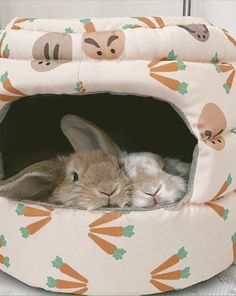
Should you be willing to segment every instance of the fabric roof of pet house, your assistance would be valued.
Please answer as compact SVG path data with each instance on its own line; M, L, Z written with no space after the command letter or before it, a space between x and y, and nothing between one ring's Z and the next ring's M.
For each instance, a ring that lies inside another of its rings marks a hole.
M183 118L198 142L192 167L189 193L179 205L151 211L120 211L92 212L79 210L50 208L33 204L11 201L3 197L0 198L0 268L5 272L30 285L57 292L93 295L133 295L150 294L184 288L209 278L225 269L234 261L236 254L236 156L236 98L235 68L236 64L236 40L226 31L198 18L139 17L104 19L46 19L18 18L11 21L0 34L0 99L2 111L11 102L24 96L36 94L80 94L102 92L129 93L160 98L170 102Z

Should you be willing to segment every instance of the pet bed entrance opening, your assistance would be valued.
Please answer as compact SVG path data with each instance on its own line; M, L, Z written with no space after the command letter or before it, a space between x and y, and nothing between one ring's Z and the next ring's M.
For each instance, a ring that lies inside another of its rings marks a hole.
M3 161L4 178L8 178L14 175L27 166L36 162L52 158L59 154L67 154L73 152L71 145L65 137L60 128L60 121L63 116L67 114L71 114L78 115L92 122L108 133L113 140L123 150L127 151L128 153L146 151L155 153L188 162L192 162L193 151L197 141L179 114L175 111L171 105L163 101L148 97L142 97L131 95L125 95L102 93L83 96L69 95L38 95L26 97L12 103L7 113L0 126L0 149Z

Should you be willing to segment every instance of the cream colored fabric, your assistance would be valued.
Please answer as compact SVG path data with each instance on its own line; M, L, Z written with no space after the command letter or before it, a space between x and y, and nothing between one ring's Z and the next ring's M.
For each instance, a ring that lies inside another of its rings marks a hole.
M236 213L236 160L235 156L236 142L236 84L234 80L236 61L236 41L228 32L201 19L191 18L139 17L135 18L54 20L20 18L14 19L0 35L0 97L1 107L25 95L52 93L81 94L99 92L129 93L160 98L169 102L178 110L198 140L196 167L192 167L192 187L185 202L177 210L161 209L155 211L107 214L61 209L48 209L38 206L12 202L1 197L0 204L0 233L3 242L0 251L0 267L6 272L31 285L55 291L84 293L90 295L133 295L150 294L185 287L207 279L223 270L232 263L236 255L236 226L234 217ZM168 259L164 269L153 270ZM103 224L92 223L102 216ZM110 222L103 222L110 217Z
M209 280L195 285L190 287L183 290L179 290L165 293L165 296L187 296L191 295L202 296L215 296L234 295L236 292L236 266L233 265L223 272ZM41 289L33 288L22 283L2 272L0 272L0 295L3 296L7 295L16 296L26 296L30 295L34 296L38 295L43 296L51 296L51 292L43 291Z

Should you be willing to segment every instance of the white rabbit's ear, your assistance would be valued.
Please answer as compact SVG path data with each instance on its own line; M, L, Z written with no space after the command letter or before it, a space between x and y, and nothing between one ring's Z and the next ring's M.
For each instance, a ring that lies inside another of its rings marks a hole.
M61 120L61 128L65 136L67 137L75 151L90 150L99 149L103 151L104 153L109 154L109 153L117 155L120 151L116 144L112 140L104 131L92 123L80 117L73 115L65 115Z
M26 168L16 175L6 180L0 182L0 196L7 197L12 199L21 200L25 199L36 200L47 200L47 199L62 180L65 174L65 161L61 158L51 160L47 161L43 161L32 165Z

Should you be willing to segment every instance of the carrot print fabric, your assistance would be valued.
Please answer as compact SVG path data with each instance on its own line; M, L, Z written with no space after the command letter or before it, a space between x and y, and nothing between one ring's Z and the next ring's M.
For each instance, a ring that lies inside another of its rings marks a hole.
M23 17L13 19L0 34L0 108L25 96L37 94L83 94L101 92L136 94L144 99L149 96L169 102L183 119L198 142L191 171L190 189L183 203L177 207L141 212L108 211L98 212L53 208L40 205L6 200L4 196L0 197L0 269L27 284L55 292L90 295L143 295L181 289L207 279L222 271L235 261L236 247L235 225L236 205L236 118L235 114L236 106L236 39L228 31L199 18L187 17L138 16L118 18L42 19Z

